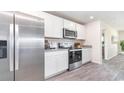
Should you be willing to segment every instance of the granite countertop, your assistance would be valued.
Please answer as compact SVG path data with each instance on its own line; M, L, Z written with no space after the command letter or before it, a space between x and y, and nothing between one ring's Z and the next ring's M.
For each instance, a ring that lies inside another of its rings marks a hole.
M56 49L45 49L45 52L49 52L62 51L68 51L70 49L63 49L60 48ZM82 48L92 48L92 46L90 45L83 45Z
M68 49L45 49L45 52L50 52L61 51L68 51Z
M92 45L83 45L82 48L92 48Z

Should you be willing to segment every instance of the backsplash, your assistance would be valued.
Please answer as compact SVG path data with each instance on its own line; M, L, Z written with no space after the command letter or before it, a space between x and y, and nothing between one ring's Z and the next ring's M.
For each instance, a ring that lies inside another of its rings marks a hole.
M52 46L50 47L53 47L58 48L58 44L61 43L68 43L72 45L73 48L75 42L76 44L77 42L81 44L82 45L83 45L85 41L84 40L80 40L70 39L61 39L49 38L45 38L45 40L47 40Z

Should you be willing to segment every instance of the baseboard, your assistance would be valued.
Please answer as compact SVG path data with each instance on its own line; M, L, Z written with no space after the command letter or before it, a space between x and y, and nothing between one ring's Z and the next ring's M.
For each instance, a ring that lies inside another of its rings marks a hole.
M120 52L119 54L124 54L124 52Z
M65 69L65 70L58 72L49 76L47 76L46 75L45 80L47 80L53 77L61 74L67 71L69 69Z
M110 60L114 57L118 55L119 54L115 55L109 58L105 59L106 60Z
M101 64L103 63L99 61L92 61L92 63Z

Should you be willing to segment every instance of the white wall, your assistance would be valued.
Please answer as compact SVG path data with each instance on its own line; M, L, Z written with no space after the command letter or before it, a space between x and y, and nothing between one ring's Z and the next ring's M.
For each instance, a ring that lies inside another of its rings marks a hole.
M100 64L102 64L102 53L101 49L102 51L101 37L102 33L101 35L100 22L101 21L97 21L90 23L86 24L86 40L85 45L92 45L92 62Z
M117 55L118 55L118 43L114 43L111 41L111 37L114 36L118 37L118 31L111 27L112 26L106 25L104 32L105 38L105 59L108 60Z

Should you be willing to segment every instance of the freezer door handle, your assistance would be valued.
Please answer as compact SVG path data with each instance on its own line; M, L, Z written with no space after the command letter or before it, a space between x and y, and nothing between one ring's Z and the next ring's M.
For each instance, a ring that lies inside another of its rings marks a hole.
M15 24L15 70L18 70L19 68L19 25Z
M9 52L9 57L10 59L9 64L10 68L9 66L10 70L10 71L14 71L14 31L13 26L14 28L13 24L10 24L10 30L9 43L9 49L10 47Z

